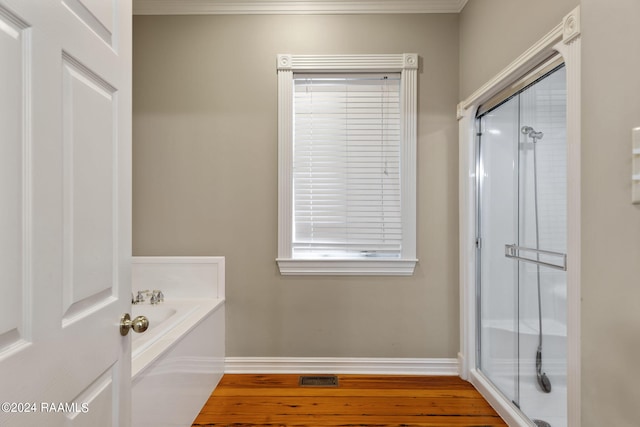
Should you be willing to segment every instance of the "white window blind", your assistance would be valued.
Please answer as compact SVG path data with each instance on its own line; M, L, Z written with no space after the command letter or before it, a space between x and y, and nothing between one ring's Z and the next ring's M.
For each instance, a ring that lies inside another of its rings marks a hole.
M294 74L293 187L293 228L292 251L293 258L348 258L371 257L399 258L401 254L402 234L400 159L401 118L400 113L400 73L370 74L347 75L327 74L322 75Z

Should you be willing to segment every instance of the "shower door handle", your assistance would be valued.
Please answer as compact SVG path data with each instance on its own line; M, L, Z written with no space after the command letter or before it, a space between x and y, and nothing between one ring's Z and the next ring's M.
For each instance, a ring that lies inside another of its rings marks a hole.
M550 251L524 247L513 244L505 244L505 257L519 260L520 261L527 262L547 267L564 271L567 271L567 255L564 253ZM520 253L531 253L535 254L533 258ZM557 259L557 263L553 261Z

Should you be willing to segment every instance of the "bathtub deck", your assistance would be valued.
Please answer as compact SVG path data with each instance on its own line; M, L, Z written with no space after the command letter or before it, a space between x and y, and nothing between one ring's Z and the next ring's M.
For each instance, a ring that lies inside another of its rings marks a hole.
M507 426L504 422L471 385L457 377L338 375L339 387L299 387L299 375L232 375L226 374L193 423L196 427L232 426L368 426Z

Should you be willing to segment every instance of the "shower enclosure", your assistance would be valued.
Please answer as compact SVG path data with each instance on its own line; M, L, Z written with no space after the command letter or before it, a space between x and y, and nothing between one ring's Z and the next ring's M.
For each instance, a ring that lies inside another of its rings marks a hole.
M567 202L566 89L565 67L561 64L551 62L506 96L480 108L476 121L477 137L477 313L478 364L480 372L517 408L537 426L567 426L566 349L566 302Z

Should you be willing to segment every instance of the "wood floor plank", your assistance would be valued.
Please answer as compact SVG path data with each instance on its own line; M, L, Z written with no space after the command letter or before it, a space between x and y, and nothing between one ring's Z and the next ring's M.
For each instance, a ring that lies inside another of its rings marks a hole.
M502 427L506 425L495 412L470 384L456 377L390 376L338 375L338 387L300 387L298 375L225 375L216 389L194 422L193 426L204 427L223 426L227 427L254 426L312 426L316 427L363 426L462 426Z
M291 388L289 389L265 389L261 394L265 396L291 396L295 397L310 396L325 396L342 397L346 398L350 396L379 396L381 391L373 389L344 389L340 388L332 389L315 390L310 388L303 388L297 389ZM477 392L468 390L453 391L447 390L421 390L394 389L390 390L385 390L385 396L394 397L435 397L444 398L454 396L460 398L468 398L472 399L477 397ZM233 389L220 392L215 396L233 396L238 397L247 396L249 397L254 395L254 391L247 389Z
M308 397L274 397L256 398L248 402L240 402L234 397L217 397L213 409L206 406L202 409L202 414L219 412L219 408L225 408L225 415L230 415L236 413L245 413L249 408L254 412L269 413L275 411L295 414L300 413L308 413L311 407L315 414L332 414L339 410L341 414L358 414L397 413L419 415L427 413L431 415L449 415L462 406L466 407L465 412L470 415L494 415L493 409L485 402L477 400L462 402L457 398L428 399L423 398L389 397L353 397L337 403L334 397Z

